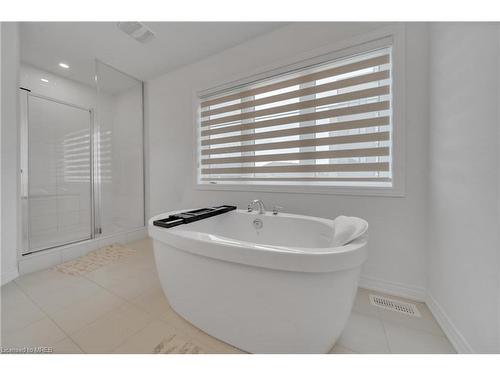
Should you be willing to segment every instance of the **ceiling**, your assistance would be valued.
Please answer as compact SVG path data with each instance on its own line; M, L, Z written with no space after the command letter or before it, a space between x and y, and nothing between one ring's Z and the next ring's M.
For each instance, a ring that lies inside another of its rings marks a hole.
M87 84L92 84L95 73L95 58L108 64L141 80L147 80L209 56L285 25L287 23L273 22L144 22L155 34L156 38L145 44L141 44L118 29L115 22L22 22L20 30L21 46L21 60L38 68ZM63 69L58 66L61 61L70 65L70 69Z

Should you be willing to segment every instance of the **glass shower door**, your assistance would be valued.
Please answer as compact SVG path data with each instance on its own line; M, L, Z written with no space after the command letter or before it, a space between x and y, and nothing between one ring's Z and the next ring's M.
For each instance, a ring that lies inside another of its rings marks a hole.
M27 119L24 132L28 158L23 166L23 174L27 177L23 181L25 212L27 219L25 225L25 240L24 253L28 253L92 238L92 189L91 146L92 112L85 108L28 93L26 98L27 110Z
M133 230L145 226L144 207L143 110L143 89L142 82L97 60L96 65L96 78L98 97L95 137L97 141L95 147L97 188L96 193L96 226L103 237Z

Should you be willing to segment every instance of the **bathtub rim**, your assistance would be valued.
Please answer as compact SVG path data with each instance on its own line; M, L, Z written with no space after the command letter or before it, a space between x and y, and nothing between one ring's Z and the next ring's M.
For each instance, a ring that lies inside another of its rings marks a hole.
M171 230L179 227L167 228L154 226L152 221L190 209L182 209L168 212L153 216L148 222L148 233L151 238L175 249L204 257L215 259L228 262L271 269L301 272L331 272L350 269L361 266L367 258L367 245L368 239L366 235L359 238L346 245L327 248L317 248L321 251L311 251L312 248L289 247L271 245L255 244L230 238L234 243L225 243L207 239L206 233L202 232L185 230ZM331 226L333 231L332 220L316 217L284 213L279 214L283 216L315 221ZM236 210L236 212L247 214L246 210ZM270 212L265 214L270 216Z

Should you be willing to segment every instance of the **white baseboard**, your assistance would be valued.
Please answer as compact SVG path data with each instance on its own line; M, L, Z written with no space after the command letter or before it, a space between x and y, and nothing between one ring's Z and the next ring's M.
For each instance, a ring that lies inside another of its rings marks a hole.
M13 268L5 272L0 275L1 285L2 285L6 284L15 279L19 276L18 270L15 268Z
M430 310L447 337L455 349L459 354L468 354L475 353L471 346L446 314L444 310L431 295L428 294L425 301Z
M415 286L392 282L380 279L365 276L361 276L359 284L360 287L380 292L414 300L416 301L425 302L426 298L426 292L424 288Z

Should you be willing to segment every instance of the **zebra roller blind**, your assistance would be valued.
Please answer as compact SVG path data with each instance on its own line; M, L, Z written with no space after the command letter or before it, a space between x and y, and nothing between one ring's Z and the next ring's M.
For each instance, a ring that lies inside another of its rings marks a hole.
M198 183L205 184L326 185L357 186L392 186L391 159L391 48L387 47L337 60L326 62L214 94L200 97L199 118L199 150Z

